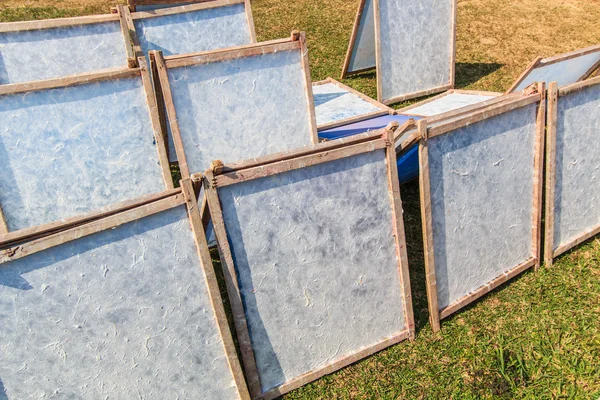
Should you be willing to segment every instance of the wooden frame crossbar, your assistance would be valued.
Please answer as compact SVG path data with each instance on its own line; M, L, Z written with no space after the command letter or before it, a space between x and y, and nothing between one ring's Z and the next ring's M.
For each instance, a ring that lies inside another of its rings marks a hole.
M546 92L544 83L537 83L536 88L536 93L516 97L512 96L510 100L490 106L467 115L429 127L427 118L417 121L417 125L420 138L419 148L421 212L423 228L427 292L431 325L434 332L440 331L440 321L466 306L530 267L539 268L541 260L541 242L543 163L546 109ZM532 257L479 288L459 299L443 309L439 308L435 265L434 248L428 144L429 139L510 111L537 103L533 172L534 186L532 211Z
M346 118L342 120L326 123L318 126L318 131L322 131L334 128L348 124L358 122L377 117L385 115L395 115L397 111L392 108L371 98L364 94L328 76L325 80L313 83L313 86L316 86L328 84L332 84L354 95L380 109L381 110L353 117Z
M557 82L549 83L548 98L547 133L546 141L546 182L545 211L545 229L544 258L546 266L551 266L554 259L567 251L600 233L600 226L594 227L582 233L570 241L560 245L555 248L554 238L555 224L555 202L556 180L556 152L557 136L558 114L558 104L561 97L595 86L600 85L600 76L586 81L581 81L570 85L559 88Z
M165 107L181 172L183 179L191 176L187 162L180 129L177 118L177 111L175 107L168 74L169 69L219 62L286 51L299 50L304 78L304 87L310 121L311 139L314 144L318 143L318 134L314 106L314 102L307 53L305 33L294 31L289 38L213 51L164 57L160 51L150 51L151 62L156 66L158 83L156 86L161 88L161 96L164 100Z
M570 52L553 56L548 58L536 57L532 62L517 79L507 91L506 93L511 93L528 77L533 70L561 62L595 53L600 52L600 45L596 45ZM600 68L600 59L578 79L578 82L584 81Z
M253 398L272 399L372 354L400 341L414 337L414 321L410 288L399 185L393 142L394 130L398 128L398 123L391 123L387 128L368 134L363 134L346 141L333 141L320 144L314 147L251 160L233 165L224 165L216 160L211 167L204 175L205 192L225 273L225 278L248 384ZM308 372L266 392L262 392L259 377L240 292L232 253L229 243L218 191L221 187L259 178L377 150L385 148L388 185L393 216L393 226L402 294L404 298L404 311L407 329L396 335L334 362L322 368ZM195 180L201 176L196 173Z
M0 268L15 260L70 242L144 218L173 208L186 206L191 229L201 266L201 271L205 279L212 308L229 366L240 398L246 400L250 398L226 316L216 276L202 224L201 216L198 206L198 200L190 180L181 180L181 188L161 193L150 197L146 196L114 208L111 213L99 214L98 219L86 221L82 220L80 225L73 225L72 221L57 227L58 232L11 247L0 250Z
M164 16L180 14L230 6L234 5L243 4L250 33L251 43L257 43L252 9L250 0L128 0L128 9L131 10L131 16L133 20L162 17ZM178 6L158 9L150 11L136 11L136 6L164 5L165 4L173 4Z
M502 97L502 93L483 91L452 89L450 90L422 101L397 110L396 111L397 114L426 118L430 118L433 116L426 116L411 112L414 109L438 100L452 94L478 95L489 96L493 96L494 98L466 106L461 107L455 110L461 110L466 107L482 107L506 100ZM438 115L442 115L446 113L441 113Z
M138 62L139 67L134 68L122 67L108 69L58 78L22 83L0 85L0 96L3 96L63 88L100 82L140 77L142 83L157 149L158 157L165 186L167 190L174 188L168 157L168 148L166 140L166 134L162 128L158 104L152 84L145 57L139 57ZM61 222L46 224L38 227L28 228L13 232L7 236L8 232L7 223L0 207L0 245L6 241L20 240L34 233L45 232L53 229ZM68 222L86 218L87 213L82 216L69 218Z

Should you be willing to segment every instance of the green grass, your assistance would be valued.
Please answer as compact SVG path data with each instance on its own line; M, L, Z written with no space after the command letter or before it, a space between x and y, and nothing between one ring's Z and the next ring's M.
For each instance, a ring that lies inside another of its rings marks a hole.
M600 395L600 240L592 240L558 259L553 267L527 272L443 322L441 333L433 334L429 326L423 260L418 184L413 182L402 186L402 191L417 335L414 342L404 342L286 395L285 399L325 399L344 398L367 399L434 399L443 398L466 399L557 399L562 398L597 399ZM600 0L459 0L457 39L457 87L503 92L536 55L547 56L600 42ZM339 77L358 2L343 0L252 0L258 38L262 40L288 36L293 29L305 30L308 35L313 80ZM0 2L0 21L62 17L107 11L112 3L95 0L85 0L75 3L53 0L22 3L14 0ZM366 73L343 81L373 97L376 93L374 73Z

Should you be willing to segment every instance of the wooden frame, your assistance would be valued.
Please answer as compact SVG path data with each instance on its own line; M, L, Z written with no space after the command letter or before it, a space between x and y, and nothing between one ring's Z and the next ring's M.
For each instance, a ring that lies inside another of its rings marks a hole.
M506 93L512 93L529 75L533 70L575 58L598 52L600 52L600 45L593 46L554 56L548 58L536 57L532 62L517 79L507 91ZM594 72L600 68L600 61L598 61L579 78L577 82L581 82L591 76Z
M556 171L556 151L558 106L559 98L566 95L594 86L600 85L600 77L596 77L587 81L583 81L559 88L557 82L553 82L549 84L548 95L548 102L546 156L546 182L545 205L545 229L544 258L546 266L552 266L554 258L555 258L600 233L600 226L595 227L583 233L569 242L554 249L555 207Z
M545 127L545 99L546 93L544 84L540 82L537 86L537 92L487 107L467 115L429 127L426 119L417 121L417 125L420 136L419 148L421 212L423 228L427 292L431 325L434 332L438 332L440 328L440 320L449 316L531 267L539 268L541 260L541 232L542 210L543 162ZM533 257L520 264L472 292L455 301L443 309L439 309L434 253L433 226L431 203L431 191L429 166L428 139L437 136L442 135L472 124L538 102L536 122L536 131L533 168L534 180L532 231L532 251Z
M353 95L354 95L380 109L380 111L373 112L328 123L320 125L318 125L318 131L326 130L352 123L357 122L388 114L392 115L396 114L396 110L379 102L356 90L330 77L329 77L324 80L318 82L314 82L312 86L316 86L328 84L332 84L337 86L341 89L346 91Z
M43 237L11 247L0 250L0 268L6 263L30 255L107 230L180 206L186 206L192 234L195 242L203 274L205 278L209 296L218 330L224 347L230 369L235 382L238 393L241 399L250 399L240 364L237 358L236 350L225 313L215 272L202 225L198 204L198 199L189 179L181 181L181 188L161 193L151 198L147 197L135 200L125 205L115 207L112 214L105 214L95 220L89 221L84 221L79 225L74 225L70 222L57 227L58 231Z
M0 96L75 86L98 82L129 78L140 77L143 87L156 145L163 178L167 190L174 188L168 157L168 151L164 133L161 127L158 105L152 84L145 57L139 57L138 61L139 67L133 68L121 67L74 75L66 77L22 83L0 85ZM6 221L0 207L0 245L7 240L17 240L28 236L32 233L38 233L42 231L54 230L59 223L52 223L16 231L7 236L8 230L6 226ZM79 217L69 218L68 221L79 220L87 215L93 215L89 213Z
M0 23L0 34L4 33L28 31L69 27L110 22L119 22L121 27L126 53L126 62L129 67L134 68L138 66L138 60L134 45L135 42L131 36L125 17L117 7L117 14L112 14L96 15L88 16L65 18L51 19L17 22Z
M251 5L250 0L128 0L129 8L132 12L131 16L133 20L179 14L204 10L240 4L244 4L246 16L249 28L252 44L257 42ZM136 5L143 5L147 6L151 5L170 4L181 4L188 3L190 4L148 11L136 11Z
M162 52L150 51L150 57L152 62L156 64L158 78L173 138L181 173L183 178L191 177L187 163L174 103L168 76L168 69L204 64L273 53L283 51L300 49L301 55L301 61L305 79L304 84L310 122L312 144L318 143L318 133L316 122L312 89L307 53L305 34L294 31L290 38L277 40L213 51L163 57Z
M360 0L353 28L344 63L341 75L341 79L344 79L351 75L357 74L371 70L374 68L369 68L353 71L349 71L350 63L355 50L355 47L357 43L359 29L360 23L366 4L366 0Z
M387 100L382 99L382 84L379 75L377 77L377 100L386 105L436 93L453 88L455 84L455 69L456 47L456 21L457 5L456 0L452 0L452 17L451 25L453 30L453 34L450 65L450 81L448 84L418 92L410 93ZM373 68L369 68L353 71L348 71L352 57L354 53L358 37L360 21L366 5L366 0L360 0L347 52L342 70L341 77L343 79L353 74L357 74L371 70ZM374 9L375 46L376 58L376 70L381 63L380 28L379 5L379 0L372 0Z
M414 322L405 242L400 193L393 142L394 131L399 125L395 124L389 124L387 128L368 134L357 135L351 138L322 143L314 147L272 155L235 164L225 165L217 161L213 162L212 168L204 173L205 194L209 207L225 273L225 277L243 362L252 398L272 399L332 372L342 368L385 348L406 339L414 338ZM222 187L319 164L376 150L386 149L387 178L393 215L394 234L398 259L398 271L402 288L407 329L395 336L382 341L371 347L359 351L327 366L304 374L266 392L262 392L257 368L237 279L232 253L228 240L223 214L219 198L218 189ZM199 175L194 175L197 180Z
M381 74L377 73L377 100L387 105L404 101L411 99L445 91L453 88L455 83L455 66L456 44L456 16L457 0L450 0L452 4L451 18L452 36L450 64L450 81L446 84L436 87L402 95L387 99L383 99L383 92ZM379 5L380 0L374 0L375 31L376 61L378 71L382 62L381 45L381 26Z

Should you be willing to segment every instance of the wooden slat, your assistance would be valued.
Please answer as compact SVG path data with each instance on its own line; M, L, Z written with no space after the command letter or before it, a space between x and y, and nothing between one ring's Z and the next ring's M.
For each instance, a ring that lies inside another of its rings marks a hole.
M322 82L333 84L346 91L379 108L384 111L388 111L395 112L396 110L376 100L371 98L363 93L360 92L330 77Z
M374 2L373 3L374 18L375 38L376 71L377 71L376 77L377 93L377 100L385 104L391 104L383 101L383 95L382 80L380 70L382 63L381 33L380 1L381 0L370 0Z
M155 96L157 103L159 118L161 130L164 136L162 141L168 145L166 145L167 159L170 160L168 136L167 118L165 106L165 102L163 96L162 88L160 84L160 79L158 75L158 70L154 56L150 56L149 59L153 88Z
M587 79L593 74L600 68L600 59L595 63L582 75L578 81L579 82L583 81Z
M318 144L319 140L316 119L314 100L312 87L308 54L308 50L306 44L306 36L305 32L292 32L291 37L293 41L297 40L300 42L301 62L304 79L304 90L307 103L311 138L313 144Z
M532 249L535 260L534 269L539 269L542 257L541 253L542 235L542 219L543 197L544 150L546 125L546 89L544 81L538 84L538 92L541 96L540 102L537 109L536 130L535 138L533 174L534 178L532 229Z
M237 357L237 353L223 305L223 301L221 296L215 271L209 249L202 222L202 217L199 210L198 203L198 199L190 179L183 179L180 184L187 207L191 227L201 264L211 303L217 325L224 347L229 367L232 373L234 380L240 399L249 400L250 396L247 389L241 366Z
M289 43L291 41L290 37L286 37L288 38L283 38L255 43L232 47L222 49L218 49L206 51L196 52L181 54L172 54L164 58L170 62L175 62L175 60L183 59L187 59L191 57L202 56L208 53L229 52L260 46L272 45Z
M140 68L117 67L103 70L74 75L67 77L49 79L23 83L0 85L0 95L15 94L41 90L52 89L92 83L111 80L135 77L140 75Z
M111 22L119 22L119 16L114 14L104 14L102 15L96 15L77 17L39 20L15 22L0 23L0 33L4 33L45 29L49 29L74 26Z
M386 158L388 185L392 209L392 224L398 262L398 272L403 296L404 310L404 316L409 334L409 338L413 341L415 333L415 328L408 262L402 204L396 157L394 135L398 128L398 123L388 125L385 132L387 137Z
M341 79L345 78L353 72L348 72L350 64L355 48L358 37L358 33L361 19L364 11L366 0L360 0L354 24L343 67L341 75Z
M127 18L132 19L128 7L121 5L117 5L117 13L119 17L121 29L124 41L128 66L131 68L134 68L138 66L137 61L137 57L136 50L134 47L133 41L131 36L131 32Z
M503 93L487 91L477 90L471 90L457 89L453 89L449 92L454 93L465 94L472 95L476 95L491 96L496 97L501 96L504 94Z
M395 130L393 139L393 143L397 142L400 137L404 135L405 132L411 128L416 128L416 123L414 119L410 118L401 125Z
M146 57L140 57L138 64L140 65L141 75L152 126L155 138L158 155L164 181L167 189L173 189L174 185L171 173L168 155L168 150L167 133L162 128L158 105L150 75L147 68Z
M204 177L204 185L205 195L207 199L210 213L217 242L225 279L227 291L230 302L233 317L247 382L252 398L257 398L261 393L261 389L260 380L253 350L240 292L232 254L227 235L221 206L216 187L212 185L214 178L212 171L207 171Z
M536 259L532 258L523 263L511 270L503 274L482 287L458 300L442 310L440 314L441 318L444 319L493 290L536 264Z
M600 45L596 45L585 48L579 49L569 52L543 59L540 62L540 66L545 66L557 63L580 57L594 53L600 52Z
M282 161L267 165L231 172L224 173L215 177L215 186L222 187L246 181L263 178L269 176L302 168L336 160L384 148L386 147L386 139L380 139L372 142L367 142L319 153L309 155L293 159Z
M35 239L55 233L59 231L67 230L94 220L101 219L116 214L175 195L180 193L180 188L159 193L144 196L134 199L116 203L101 209L81 214L73 217L50 223L24 229L0 235L0 248L11 246L24 241Z
M523 72L506 92L505 91L506 94L514 92L516 89L525 79L531 72L534 69L538 67L542 59L542 58L538 56Z
M432 116L426 117L429 124L438 123L445 121L464 115L468 114L474 111L481 110L494 105L507 102L524 97L522 93L515 93L511 94L505 95L495 97L491 99L478 103L466 106L453 110L448 111L443 113Z
M182 178L189 178L190 174L186 159L184 148L178 123L177 117L177 113L175 108L169 81L167 68L161 51L150 51L149 53L150 57L156 65L158 78L160 83L161 95L164 101L164 105L166 109L170 128Z
M454 88L447 91L424 100L410 105L397 110L396 110L398 114L407 115L412 115L422 117L426 117L421 115L415 114L410 114L410 110L438 100L451 94L455 92Z
M451 29L452 29L451 51L450 66L450 78L449 85L453 88L455 85L455 71L456 49L456 34L457 4L457 0L450 0L452 3Z
M558 112L558 82L550 82L548 91L547 130L546 138L547 142L546 149L546 173L545 226L544 259L547 267L552 266L554 253L554 238L555 216L555 196L556 174L556 135Z
M541 95L537 93L517 99L499 103L459 118L446 123L441 123L429 129L429 137L434 137L486 119L535 103L540 101Z
M441 86L428 89L403 95L384 100L378 97L378 99L387 105L404 101L419 97L421 97L441 92L448 90L453 88L453 85L447 84Z
M579 82L559 88L558 90L559 96L564 96L596 85L600 85L600 76L585 81Z
M202 2L195 1L182 6L171 7L147 11L133 12L131 17L135 20L139 19L152 18L198 11L244 3L244 0L211 0ZM144 5L171 4L185 3L186 1L175 0L177 1L164 0L153 2L140 2L140 0L135 0L135 6Z
M28 242L23 243L0 251L0 264L9 262L68 242L128 223L139 219L183 204L184 201L182 193L176 193L166 198L118 213L99 220L95 220L83 225L78 226L68 230L59 232Z
M322 368L311 371L287 382L263 394L259 398L265 400L271 400L313 381L321 377L332 373L365 358L370 356L391 346L411 338L411 333L408 331L404 331L390 338L385 339L374 345L365 349L360 350L348 356L346 356Z
M286 41L278 41L278 43L266 44L262 43L254 44L228 49L218 50L200 53L191 54L184 57L180 56L174 57L166 57L165 62L168 68L174 68L191 66L210 63L228 61L240 58L263 55L277 52L294 50L302 48L299 40L295 41L288 40Z
M424 248L426 277L427 292L430 324L434 332L440 331L440 315L438 303L438 299L434 252L433 230L431 204L430 181L427 122L424 120L418 120L417 125L421 140L419 146L419 173L421 212Z
M255 30L254 20L252 11L251 2L250 0L244 0L246 17L248 24L248 25L250 32L251 42L253 43L257 43L257 40Z

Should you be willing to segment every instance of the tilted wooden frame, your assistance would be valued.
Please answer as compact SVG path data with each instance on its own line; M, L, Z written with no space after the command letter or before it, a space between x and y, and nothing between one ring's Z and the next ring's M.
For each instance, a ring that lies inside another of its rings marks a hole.
M534 70L576 58L596 53L600 53L600 45L593 46L558 55L547 58L537 57L532 62L510 87L506 93L513 93L521 84ZM594 72L600 68L600 60L594 64L578 78L577 82L581 82L591 76Z
M394 131L398 125L389 124L388 128L368 134L357 135L352 137L318 144L312 148L290 151L228 165L223 165L218 162L213 162L213 168L205 172L204 177L206 195L215 230L221 258L224 268L226 282L250 392L253 398L272 399L344 367L400 341L414 338L414 324L406 250L400 193L393 143ZM400 291L403 299L406 330L393 337L389 338L336 361L320 369L314 370L292 379L266 392L262 392L258 370L250 340L250 335L243 305L231 248L229 243L218 191L222 187L300 169L385 148L388 186L392 210L394 239L401 287Z
M360 92L330 77L325 80L313 83L313 86L316 86L328 84L332 84L337 86L341 89L348 92L350 94L354 95L363 100L380 109L381 110L340 120L318 125L318 131L330 129L344 125L369 119L383 115L396 113L396 111L388 106L375 100Z
M159 81L172 134L182 177L186 178L191 176L186 159L181 133L177 118L177 111L175 107L167 70L175 68L213 63L262 55L291 50L300 50L301 56L301 64L304 76L304 89L308 108L307 113L309 120L312 144L318 143L318 133L315 116L314 103L307 52L305 33L292 32L291 38L275 40L255 44L220 50L165 57L159 52L151 52L150 57L156 65L157 77Z
M566 96L573 93L593 87L600 87L600 77L596 77L589 80L561 87L555 82L550 83L548 93L547 127L546 146L546 168L545 183L546 187L545 198L545 229L544 258L546 266L552 266L554 258L555 258L600 233L600 225L586 230L567 242L557 246L554 240L555 228L555 218L556 214L555 205L555 195L557 184L556 173L557 161L557 138L558 116L558 106L561 96Z
M387 105L391 104L448 90L453 88L455 83L455 69L456 47L456 20L457 0L451 0L451 20L450 24L452 31L452 35L449 65L450 70L449 75L450 80L447 84L397 96L390 98L384 98L383 91L383 82L379 66L382 64L381 41L381 30L380 7L380 0L374 0L375 32L376 55L377 71L377 94L378 100Z
M0 268L6 263L73 241L107 230L113 229L125 224L174 208L182 206L186 207L192 235L194 240L202 271L206 281L211 306L230 369L240 398L245 400L250 398L247 388L225 312L216 276L203 227L196 192L190 180L185 178L181 183L181 187L155 195L151 198L146 197L133 200L127 204L115 205L110 214L98 215L96 219L87 221L81 220L79 225L74 225L70 222L56 227L57 232L47 232L46 236L8 247L0 243Z
M69 27L110 22L119 22L124 42L126 57L124 61L129 67L134 68L138 66L138 60L134 45L135 41L131 35L125 17L119 9L116 14L109 14L64 18L39 20L18 22L0 23L0 34L5 33L29 31L48 29Z
M426 104L434 102L453 94L476 95L489 96L493 98L480 102L458 107L449 111L461 110L465 107L476 107L474 106L484 107L505 100L503 97L501 99L502 93L484 91L452 89L422 101L397 110L396 111L397 114L413 116L425 118L430 118L434 115L424 115L411 111ZM436 114L435 116L445 114L445 112Z
M382 86L382 82L379 71L379 67L382 61L381 46L381 34L379 5L380 0L373 0L374 14L376 69L378 70L377 79L377 85L378 101L387 105L403 101L444 91L453 88L455 83L456 32L456 0L452 0L452 9L451 26L453 31L452 36L450 67L450 81L446 84L412 93L405 94L388 99L383 99ZM357 44L358 37L358 33L360 29L360 24L366 4L366 0L361 0L358 9L341 75L342 79L350 75L364 72L373 68L362 69L354 71L349 71L350 64Z
M420 189L427 290L431 327L436 332L440 330L440 320L449 316L531 267L539 268L541 260L541 233L543 170L543 162L545 127L545 87L543 83L538 85L536 93L527 95L502 103L490 106L484 109L429 127L427 120L416 121L420 135L419 151L420 175ZM532 241L532 258L518 265L477 289L455 301L443 309L438 307L438 295L436 279L436 266L434 256L433 222L432 217L432 203L429 166L428 139L437 136L446 134L455 130L537 102L536 121L536 132L534 142L533 188L532 221L531 229Z
M147 105L157 150L162 176L167 190L174 187L169 164L165 136L162 130L158 111L158 107L145 57L140 57L138 61L139 67L134 68L122 67L86 73L59 78L23 83L0 85L0 96L59 88L63 88L91 83L129 78L140 77L145 95L145 101ZM55 230L61 222L54 222L35 227L22 229L9 233L5 218L0 207L0 242L23 240L33 234L38 234ZM69 218L65 221L80 221L88 218L95 213L91 212L80 216ZM109 210L110 206L103 211Z

